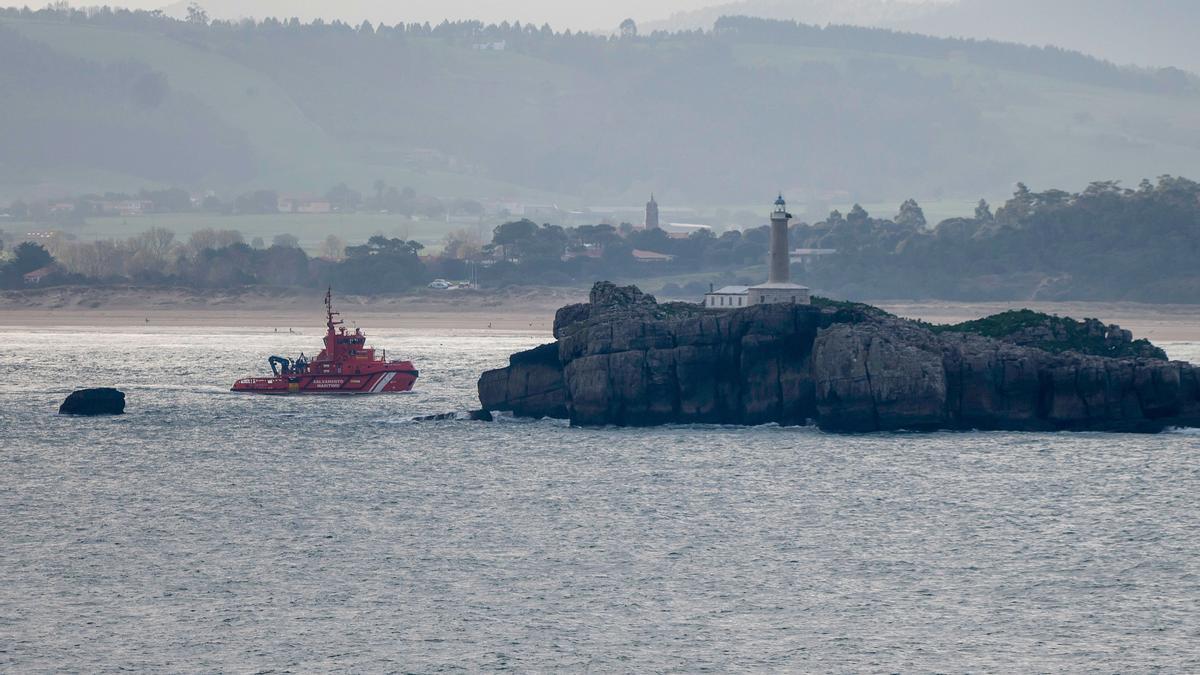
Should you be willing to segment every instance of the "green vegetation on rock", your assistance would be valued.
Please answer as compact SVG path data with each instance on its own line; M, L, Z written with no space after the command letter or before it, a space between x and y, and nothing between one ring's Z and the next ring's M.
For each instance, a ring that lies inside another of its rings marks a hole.
M1054 353L1069 351L1108 357L1140 357L1167 360L1166 352L1144 339L1133 340L1130 332L1113 325L1106 325L1096 319L1077 320L1024 309L1008 311L975 320L949 325L923 324L935 333L970 333L1042 349Z

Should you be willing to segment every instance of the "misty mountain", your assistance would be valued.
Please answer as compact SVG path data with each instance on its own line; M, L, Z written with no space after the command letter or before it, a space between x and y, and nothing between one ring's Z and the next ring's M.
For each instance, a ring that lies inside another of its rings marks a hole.
M650 192L700 204L746 204L781 189L804 201L932 199L1004 194L1016 180L1074 188L1100 177L1135 181L1165 173L1190 174L1200 145L1200 97L1196 80L1179 71L1133 71L1065 50L927 37L875 29L811 26L749 18L726 18L712 31L610 38L518 24L362 25L286 21L190 23L144 13L6 10L0 16L8 58L0 58L9 114L0 130L0 196L176 185L238 193L255 188L322 192L341 180L363 189L377 179L440 197L516 198L576 204L642 200Z
M723 15L741 15L790 20L819 25L840 24L894 29L930 35L1007 41L1039 46L1050 45L1078 51L1118 63L1158 67L1172 66L1200 73L1200 44L1195 40L1196 27L1200 25L1200 3L1190 0L969 0L743 0L675 14L667 20L647 24L648 29L680 30L707 29Z

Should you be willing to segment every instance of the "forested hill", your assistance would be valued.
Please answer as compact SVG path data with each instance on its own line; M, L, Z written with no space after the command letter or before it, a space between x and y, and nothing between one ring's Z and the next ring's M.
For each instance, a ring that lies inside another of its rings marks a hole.
M723 18L712 31L607 38L523 25L484 26L477 23L353 27L340 23L178 21L147 12L2 10L0 14L0 91L5 92L5 122L0 127L0 198L171 185L221 191L265 187L288 191L319 190L340 181L363 185L379 179L442 197L512 197L566 204L640 200L652 189L678 202L717 204L757 203L764 191L784 190L796 199L872 199L971 197L1007 190L1017 178L1043 184L1082 186L1101 168L1112 177L1132 182L1145 175L1192 173L1200 139L1200 88L1194 78L1176 70L1129 70L1063 50L926 37L873 29L823 28L745 18Z

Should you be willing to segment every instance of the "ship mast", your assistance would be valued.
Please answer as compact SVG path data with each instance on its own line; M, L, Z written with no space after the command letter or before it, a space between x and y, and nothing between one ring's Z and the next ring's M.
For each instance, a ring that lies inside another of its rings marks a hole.
M325 298L325 304L327 312L327 326L330 334L334 333L334 326L343 323L342 321L334 321L334 316L339 315L339 313L332 310L331 294L331 286L327 288L327 292Z

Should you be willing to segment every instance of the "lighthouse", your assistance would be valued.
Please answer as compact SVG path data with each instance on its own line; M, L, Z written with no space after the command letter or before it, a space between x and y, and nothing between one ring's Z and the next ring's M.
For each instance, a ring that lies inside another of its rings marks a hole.
M786 211L786 202L780 194L774 204L774 209L771 214L771 222L768 284L784 284L790 282L788 242L788 222L792 216Z
M770 217L770 246L768 258L768 279L766 283L748 287L740 286L730 286L708 292L705 298L705 307L712 309L729 309L762 304L810 304L810 288L790 282L790 257L788 239L788 222L791 218L781 193L775 201Z

